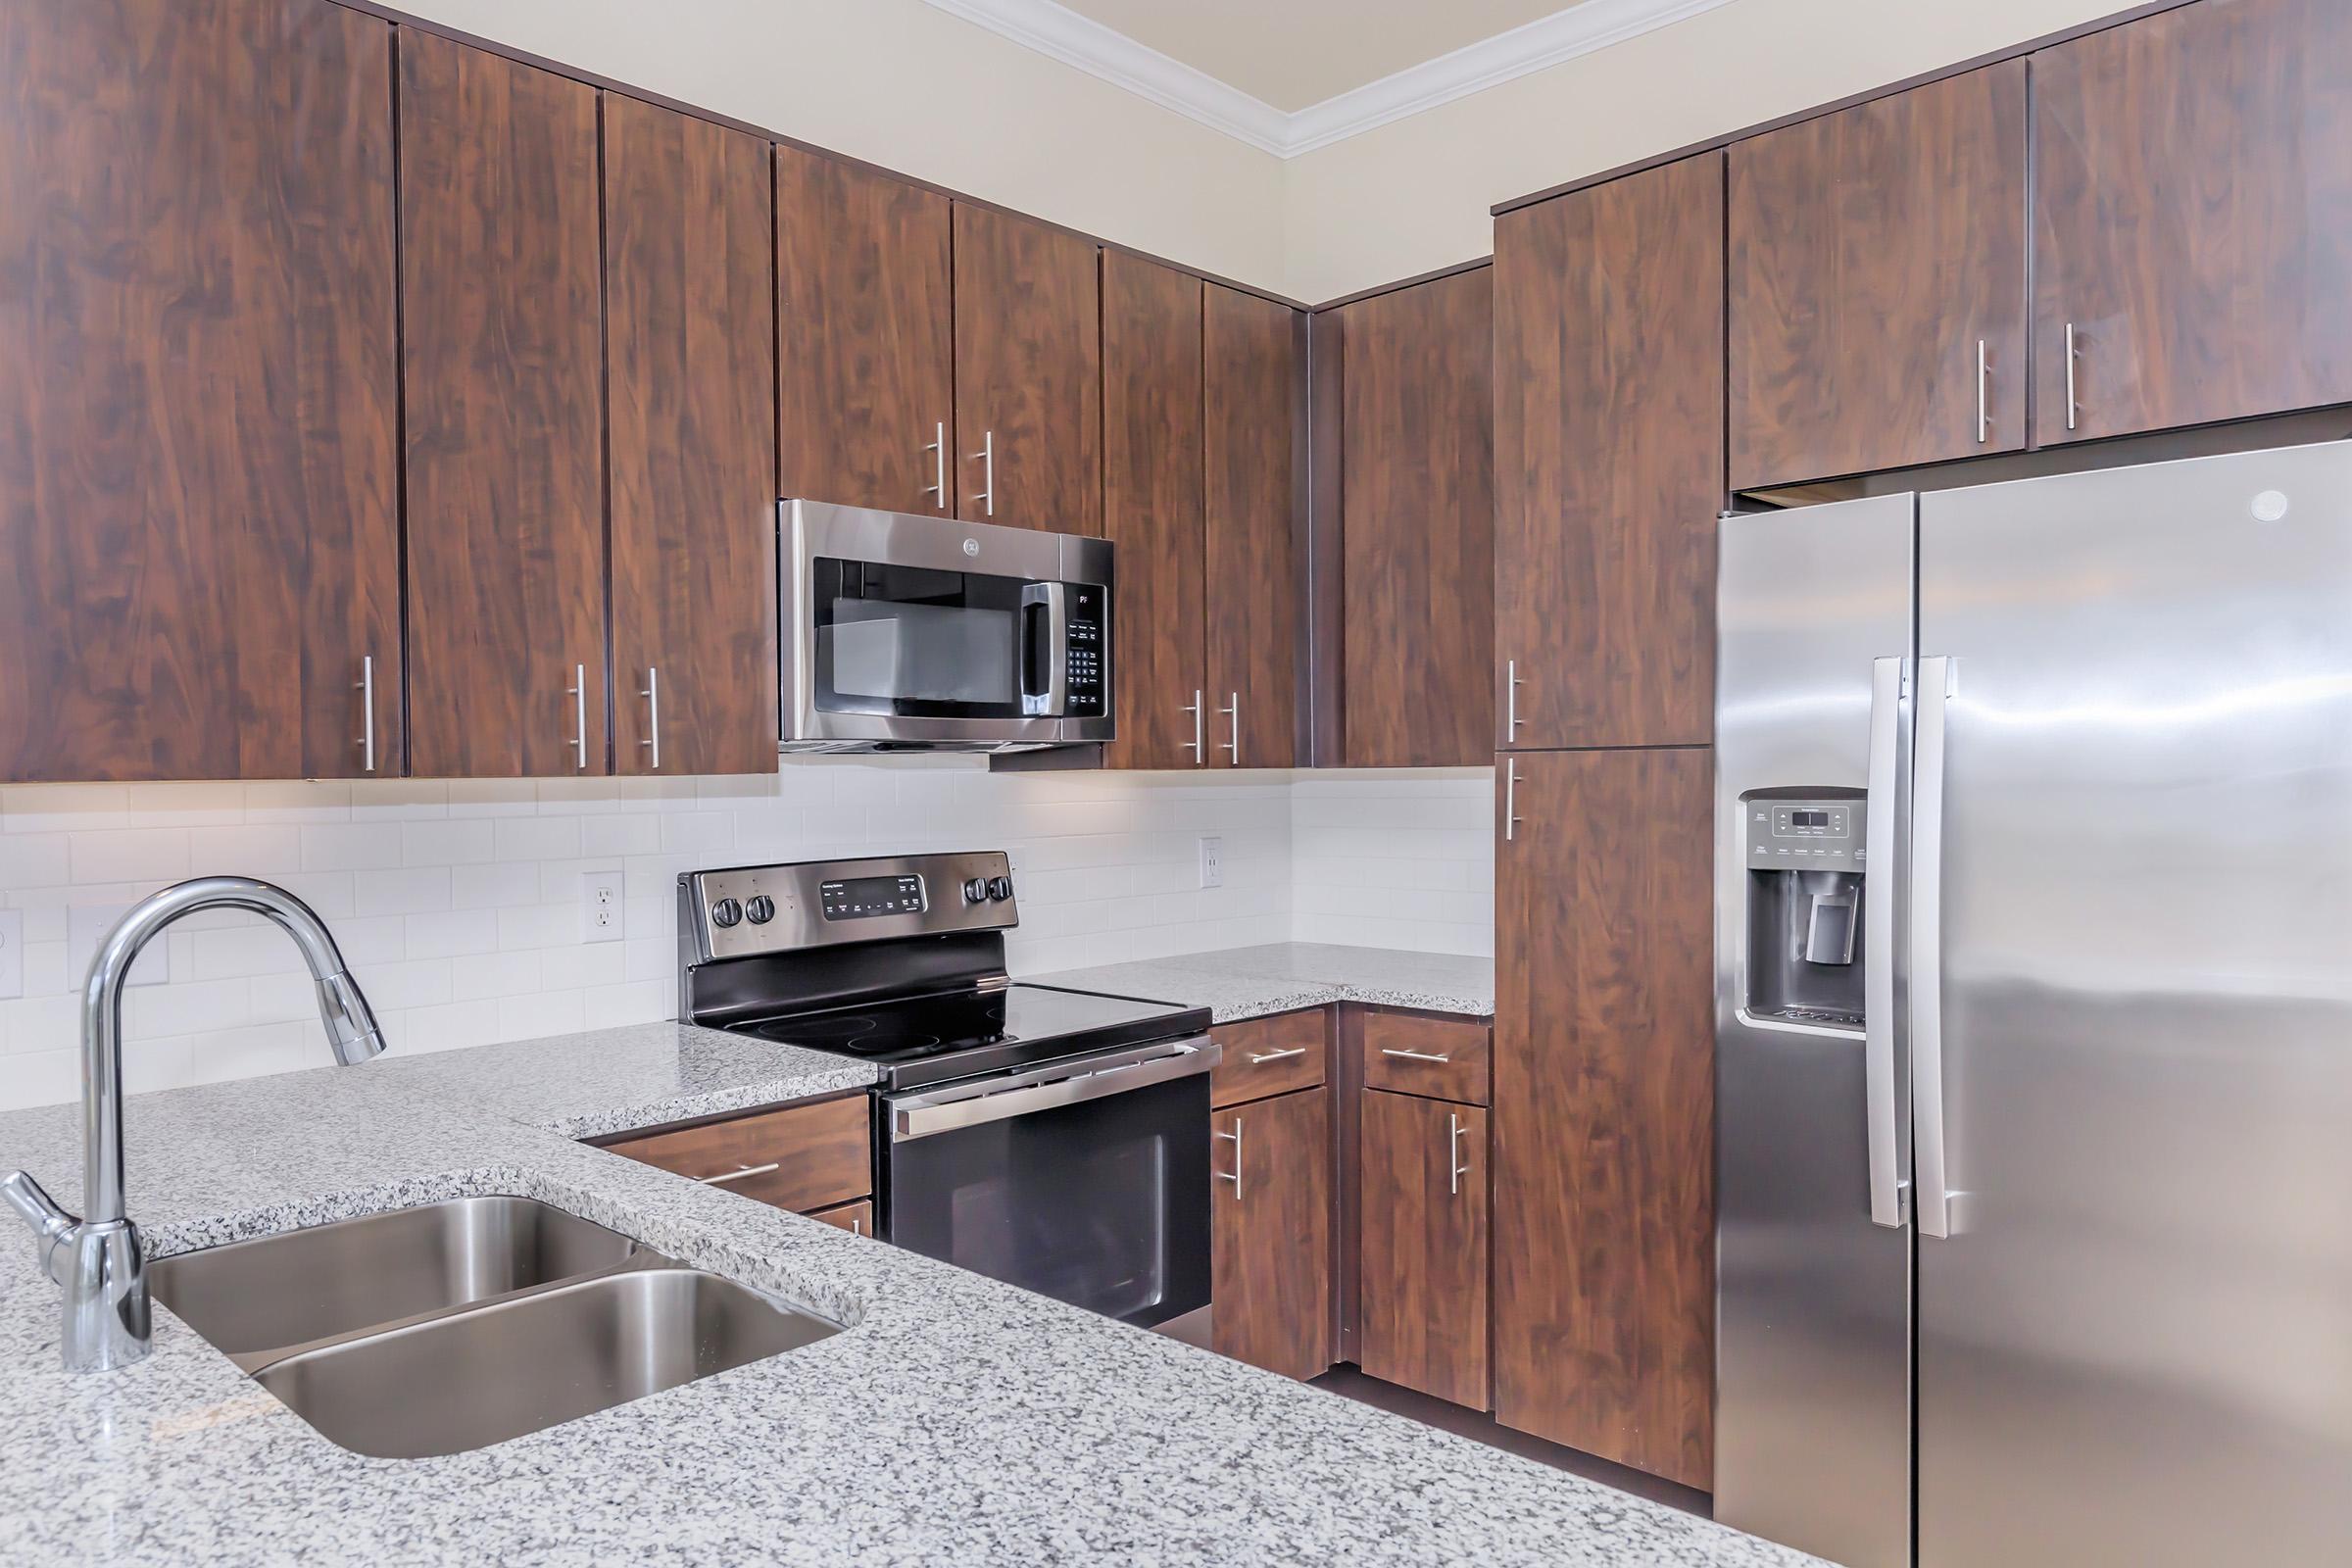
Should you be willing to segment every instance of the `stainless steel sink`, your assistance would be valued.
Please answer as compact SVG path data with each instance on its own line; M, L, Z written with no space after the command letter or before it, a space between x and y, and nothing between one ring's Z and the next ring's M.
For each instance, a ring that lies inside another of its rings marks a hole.
M716 1275L675 1266L620 1273L299 1354L259 1371L256 1380L331 1441L348 1449L375 1457L414 1458L465 1451L530 1433L808 1345L840 1331L831 1323L781 1308Z
M523 1435L816 1342L840 1331L836 1324L778 1304L713 1274L688 1268L618 1233L532 1200L501 1196L422 1205L171 1257L150 1265L154 1296L330 1441L359 1453L389 1458L451 1454Z
M487 1197L445 1201L289 1232L157 1260L149 1266L153 1296L249 1372L312 1344L601 1271L625 1263L641 1250L633 1240L563 1210L519 1197Z

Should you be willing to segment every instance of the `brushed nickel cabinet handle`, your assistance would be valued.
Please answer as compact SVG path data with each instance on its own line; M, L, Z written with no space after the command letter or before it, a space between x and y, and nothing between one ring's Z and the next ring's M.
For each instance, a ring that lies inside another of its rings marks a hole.
M851 1232L853 1236L863 1237L861 1216L854 1215L852 1219Z
M1516 827L1523 819L1516 814L1515 806L1516 767L1513 761L1506 761L1505 795L1503 807L1504 836L1506 842L1514 840Z
M564 693L574 699L576 733L571 739L576 749L576 769L584 771L587 765L585 692L585 665L575 663L575 684Z
M1213 1138L1231 1141L1234 1146L1234 1170L1230 1173L1212 1170L1212 1178L1231 1181L1234 1186L1234 1200L1238 1203L1242 1197L1242 1144L1243 1122L1238 1114L1234 1119L1232 1133L1214 1131Z
M1460 1192L1460 1178L1469 1172L1469 1167L1461 1162L1460 1154L1462 1138L1464 1130L1458 1113L1450 1113L1448 1118L1449 1126L1449 1193L1457 1197Z
M1248 1058L1251 1064L1258 1064L1304 1055L1307 1048L1290 1048L1264 1053L1250 1053Z
M359 688L363 694L364 727L360 743L363 749L364 771L370 773L376 772L375 705L372 672L372 655L363 657L363 678Z
M1434 1063L1446 1063L1449 1061L1449 1055L1442 1054L1432 1054L1397 1048L1382 1048L1382 1055Z
M774 1172L780 1168L780 1162L769 1162L763 1164L740 1168L734 1171L695 1178L699 1183L707 1185L723 1185Z
M1182 749L1191 749L1195 754L1197 764L1205 764L1203 723L1204 705L1202 692L1197 688L1193 695L1193 702L1189 705L1180 706L1179 711L1193 714L1194 737L1192 741L1180 744Z
M2077 324L2069 320L2065 326L2065 377L2066 428L2071 431L2078 428L2077 365L2079 354Z
M1216 711L1231 716L1231 740L1222 747L1231 754L1229 765L1239 766L1239 705L1238 692L1229 694L1229 706L1219 708Z
M648 665L648 685L638 693L649 702L649 735L640 745L651 749L651 766L657 770L661 767L660 732L661 724L660 716L658 667Z
M993 517L994 468L993 429L984 432L983 450L971 457L983 465L983 486L980 492L972 498L983 504L984 515Z
M1524 682L1516 673L1516 660L1506 661L1506 730L1505 745L1514 744L1516 731L1523 722L1517 714L1516 700L1517 689Z
M1982 445L1988 440L1988 395L1987 390L1988 365L1986 340L1978 339L1976 354L1977 393L1977 442Z
M932 455L934 460L934 482L923 491L937 498L939 510L943 513L951 509L946 490L945 421L935 422L935 439L922 449Z

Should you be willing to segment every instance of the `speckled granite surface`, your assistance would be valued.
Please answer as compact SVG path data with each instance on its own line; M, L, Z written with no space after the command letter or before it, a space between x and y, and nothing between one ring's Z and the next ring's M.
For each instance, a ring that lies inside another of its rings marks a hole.
M662 1046L636 1070L629 1051L578 1038L258 1079L133 1099L126 1139L132 1210L158 1253L464 1193L518 1193L558 1204L851 1326L819 1344L532 1436L442 1460L373 1461L332 1446L160 1308L154 1356L124 1372L68 1378L56 1365L58 1300L23 1237L0 1231L0 1562L236 1565L300 1563L703 1564L1705 1564L1758 1568L1812 1559L1547 1468L569 1141L529 1123L605 1126L618 1104L675 1106L645 1090ZM77 1123L72 1106L0 1115L0 1168L24 1162L61 1197L77 1193ZM735 1093L686 1064L716 1059L676 1053L693 1093ZM568 1081L550 1086L523 1070L543 1057Z
M1493 959L1355 947L1293 943L1209 952L1173 957L1018 977L1022 980L1209 1006L1215 1022L1226 1022L1342 1001L1489 1017L1495 1008Z

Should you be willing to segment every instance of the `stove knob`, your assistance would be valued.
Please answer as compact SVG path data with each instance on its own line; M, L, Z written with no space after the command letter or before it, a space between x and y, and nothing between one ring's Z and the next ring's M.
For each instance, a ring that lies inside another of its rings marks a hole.
M989 879L987 887L988 897L992 900L1001 902L1011 899L1013 889L1009 877L1000 876Z
M975 905L989 898L989 885L985 879L975 877L965 881L962 886L962 895L966 905Z
M738 924L744 913L742 906L735 899L725 898L710 908L710 918L713 924L721 929L730 928Z
M764 924L772 918L775 912L773 901L765 895L757 895L745 904L745 914L753 924Z

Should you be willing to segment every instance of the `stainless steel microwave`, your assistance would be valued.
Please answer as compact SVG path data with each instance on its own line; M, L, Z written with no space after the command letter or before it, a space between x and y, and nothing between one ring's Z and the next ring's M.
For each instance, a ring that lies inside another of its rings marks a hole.
M779 508L779 634L782 752L1014 751L1112 740L1112 547L1102 540L788 499Z

